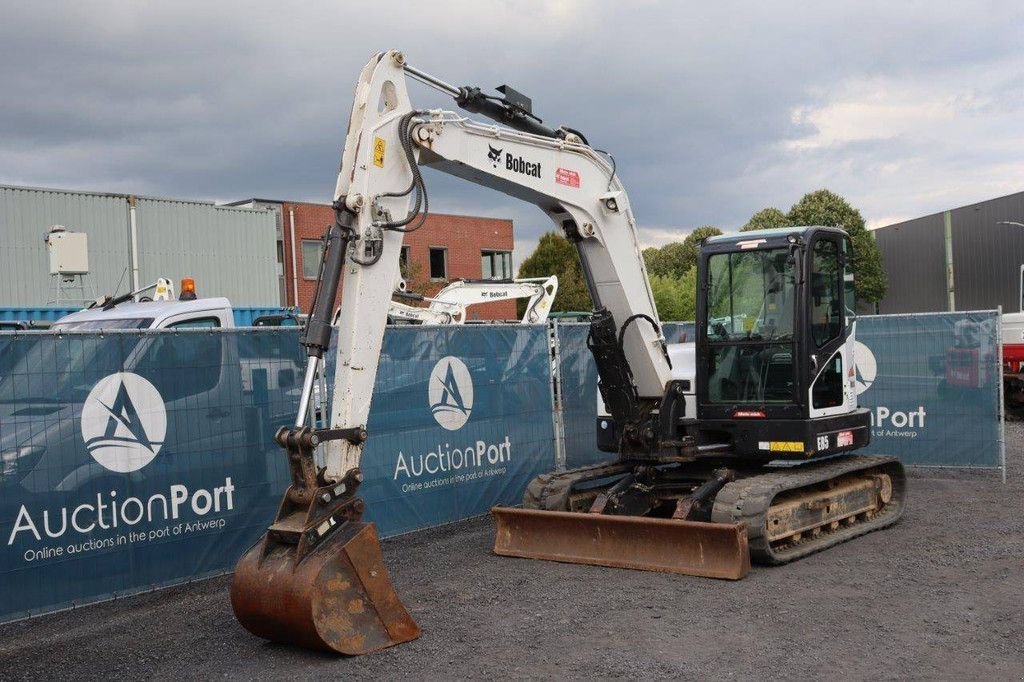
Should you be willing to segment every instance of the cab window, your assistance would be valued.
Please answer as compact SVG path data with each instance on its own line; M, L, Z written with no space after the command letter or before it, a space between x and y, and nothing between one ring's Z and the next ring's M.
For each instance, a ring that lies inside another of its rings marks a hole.
M215 328L220 326L219 318L213 317L186 320L170 324L168 328L185 329L192 329Z
M843 326L844 293L842 287L843 283L838 244L834 241L823 239L816 242L813 249L811 292L811 332L815 345L820 348L841 335Z

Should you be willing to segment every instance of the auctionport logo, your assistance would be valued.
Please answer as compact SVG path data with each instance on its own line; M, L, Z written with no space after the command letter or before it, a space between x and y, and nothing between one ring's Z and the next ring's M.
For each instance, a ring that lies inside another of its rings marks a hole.
M431 373L428 385L428 399L433 416L440 426L450 431L458 430L467 422L471 414L473 405L473 386L471 374L466 366L460 359L450 356L446 356L437 362Z
M89 394L82 408L81 421L82 437L91 456L106 469L119 473L129 473L142 469L154 459L163 444L166 433L167 419L164 402L156 388L145 378L129 372L120 372L108 376L98 382Z
M877 375L877 364L876 359L871 350L864 344L858 341L854 341L854 356L856 371L855 383L856 389L856 394L860 395L870 388L874 381Z

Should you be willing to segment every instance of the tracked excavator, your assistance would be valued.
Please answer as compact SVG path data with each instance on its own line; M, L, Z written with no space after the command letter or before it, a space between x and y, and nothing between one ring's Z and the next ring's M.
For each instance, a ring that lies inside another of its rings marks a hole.
M698 265L696 343L666 347L647 277L632 209L611 157L592 148L582 133L567 127L551 128L533 113L531 99L503 85L494 96L472 87L455 87L410 65L400 51L374 55L359 76L334 197L336 220L328 233L313 308L302 341L309 359L297 420L275 436L287 455L292 479L273 524L237 564L232 586L232 604L240 624L259 637L349 654L365 653L417 638L420 631L391 586L374 526L362 521L360 456L368 434L365 428L403 236L422 225L429 201L420 166L430 167L534 204L549 216L575 246L595 309L587 340L597 367L603 411L596 426L600 448L615 454L607 464L542 475L528 486L522 508L495 508L495 552L503 555L735 579L745 576L752 561L781 564L897 521L906 499L904 470L895 458L856 456L870 438L869 413L855 404L852 245L844 231L825 227L791 228L712 238L702 245ZM305 422L317 366L330 341L330 322L342 273L345 279L341 302L330 427L314 431ZM452 111L415 109L408 98L409 78L451 95L462 110L492 119L483 124ZM317 467L316 448L324 449L324 467Z
M416 324L463 324L467 322L468 309L472 306L506 300L527 299L525 310L520 322L524 324L541 324L547 320L558 286L558 277L553 275L549 277L509 279L464 279L451 282L432 297L407 291L403 283L393 294L396 299L427 303L426 308L393 300L390 305L389 318L392 323L401 322Z

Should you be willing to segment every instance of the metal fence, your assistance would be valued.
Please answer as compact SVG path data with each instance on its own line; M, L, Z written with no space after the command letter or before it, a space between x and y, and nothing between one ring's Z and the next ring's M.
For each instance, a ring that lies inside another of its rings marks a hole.
M78 312L81 308L55 307L0 307L0 321L20 321L53 322L71 313ZM251 326L254 320L260 316L290 313L296 313L296 308L276 307L250 307L233 307L234 322L236 327L244 327Z
M872 438L866 453L897 455L904 463L916 465L997 468L1005 469L1001 391L1002 379L1000 314L996 311L867 316L858 320L856 350L856 386L859 404L872 410Z
M865 452L896 455L909 465L1004 468L999 314L995 311L965 312L861 317L857 322L856 383L859 404L872 412L872 443ZM586 344L587 324L557 324L560 382L564 387L561 400L565 461L568 468L604 461L609 456L596 450L597 372ZM664 323L664 335L669 343L695 340L693 323Z
M21 332L0 334L0 622L225 572L271 521L288 478L284 455L271 438L279 426L290 424L297 405L304 362L296 329L74 333ZM368 425L371 436L362 459L366 508L385 536L483 514L494 504L516 504L531 477L559 466L577 467L610 458L595 448L596 369L586 345L587 325L558 323L551 332L543 326L396 327L387 329ZM998 316L991 312L863 318L858 324L858 390L875 417L871 451L896 454L910 464L995 467L1001 464L1002 435L999 403ZM667 340L692 339L692 326L666 324Z
M226 572L272 519L288 477L284 457L271 435L294 419L304 362L296 329L124 332L93 334L32 332L0 335L0 595L1 621ZM485 513L493 503L516 503L530 478L552 468L553 430L547 335L544 327L389 328L367 427L373 435L364 454L364 501L384 536ZM434 417L441 403L457 413L456 419Z

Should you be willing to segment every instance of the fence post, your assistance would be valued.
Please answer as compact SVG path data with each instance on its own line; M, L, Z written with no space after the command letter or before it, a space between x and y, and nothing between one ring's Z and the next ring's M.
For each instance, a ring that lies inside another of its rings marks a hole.
M550 385L553 410L552 411L552 422L554 434L554 440L555 470L564 470L566 466L565 435L562 401L562 383L560 369L560 349L557 319L552 319L547 327L549 351Z
M998 396L999 430L1000 464L1002 475L1002 483L1005 484L1007 479L1005 443L1005 401L1003 376L1004 366L1002 324L1002 308L1000 304L997 309L996 342L998 348L997 359L998 364L996 368L995 378L998 384Z

